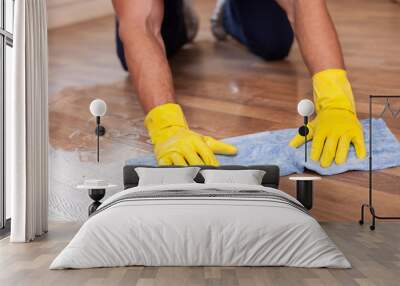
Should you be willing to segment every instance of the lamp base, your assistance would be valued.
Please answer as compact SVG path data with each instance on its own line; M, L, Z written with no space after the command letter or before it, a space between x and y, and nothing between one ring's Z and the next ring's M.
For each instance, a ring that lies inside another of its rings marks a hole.
M89 206L88 211L89 216L91 216L91 214L97 210L97 209L101 204L100 200L105 196L106 189L89 189L88 192L89 196L94 202Z
M106 132L105 126L104 128L102 125L98 125L95 129L95 134L98 136L104 136Z
M313 181L311 180L299 180L297 181L296 196L297 200L301 202L307 210L311 210L313 206Z
M304 126L302 126L298 129L298 133L302 136L304 137L305 136L309 134L309 130L308 127L303 125Z

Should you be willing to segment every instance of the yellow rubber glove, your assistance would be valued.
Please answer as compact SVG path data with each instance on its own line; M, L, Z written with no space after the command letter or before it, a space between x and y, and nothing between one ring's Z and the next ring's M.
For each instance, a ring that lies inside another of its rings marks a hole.
M314 99L317 115L308 125L309 129L308 140L313 140L311 151L311 159L316 161L320 160L321 167L329 167L334 159L336 164L343 164L347 160L350 144L354 145L357 157L361 159L365 158L366 154L366 150L363 135L363 129L356 115L355 105L352 90L345 71L341 69L330 69L319 72L313 76ZM290 141L289 145L296 148L304 144L304 137L298 134Z
M237 154L237 148L232 145L224 143L208 136L204 136L190 130L180 106L176 104L167 103L153 108L147 115L145 119L145 125L148 130L151 140L154 145L154 151L159 165L207 165L218 166L219 164L214 154L233 155Z

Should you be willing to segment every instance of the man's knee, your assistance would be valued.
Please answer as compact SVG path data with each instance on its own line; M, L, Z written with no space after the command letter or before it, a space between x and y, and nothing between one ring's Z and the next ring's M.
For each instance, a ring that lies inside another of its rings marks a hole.
M234 37L247 46L250 51L268 61L283 59L288 56L293 42L293 31L291 25L288 20L287 15L280 3L273 0L258 1L254 0L245 1L239 0L230 0L225 7L226 11L225 22L225 26L228 27L228 32ZM236 36L240 32L241 37Z
M267 41L260 43L249 43L248 46L249 50L253 53L267 61L272 61L285 59L289 54L293 42L293 38L289 35L285 36L279 36L271 41Z
M288 56L294 40L294 35L292 30L289 24L284 25L276 26L274 30L268 33L264 33L262 37L251 37L251 36L247 38L247 46L251 52L264 59L268 61L282 60Z

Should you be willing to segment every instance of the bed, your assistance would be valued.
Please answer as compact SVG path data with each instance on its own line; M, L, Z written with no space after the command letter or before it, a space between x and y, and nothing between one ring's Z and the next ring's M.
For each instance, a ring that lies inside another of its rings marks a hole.
M204 178L199 172L192 183L140 186L136 168L145 166L124 166L124 190L105 200L99 208L84 224L72 240L50 265L50 269L113 267L138 265L151 266L272 266L350 268L350 264L343 254L330 239L320 225L296 199L278 189L279 183L279 170L277 166L228 166L218 167L219 170L260 170L265 171L260 185L251 185L232 183L204 183ZM201 166L202 170L215 168Z

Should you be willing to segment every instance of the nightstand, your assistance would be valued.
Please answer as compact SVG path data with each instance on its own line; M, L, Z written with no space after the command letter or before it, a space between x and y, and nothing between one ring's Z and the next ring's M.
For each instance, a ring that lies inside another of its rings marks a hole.
M288 180L296 181L296 196L297 200L303 204L306 209L311 210L313 206L313 181L320 180L321 180L321 177L315 176L293 176L288 178L290 179Z
M84 184L76 186L77 189L87 189L89 197L94 201L88 208L88 213L89 217L93 212L95 212L97 209L101 204L100 200L105 196L106 190L107 189L115 188L119 186L112 184L105 183L107 182L103 180L85 180Z

